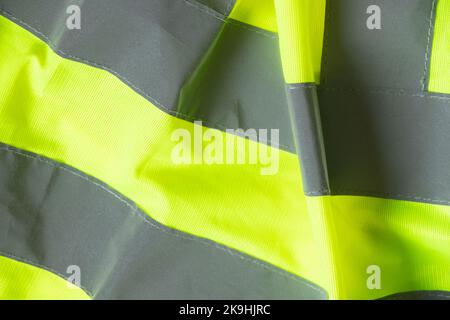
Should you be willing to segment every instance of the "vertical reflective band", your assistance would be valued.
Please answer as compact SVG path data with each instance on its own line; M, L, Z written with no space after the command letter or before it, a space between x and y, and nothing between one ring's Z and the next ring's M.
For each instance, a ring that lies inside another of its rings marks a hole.
M439 0L437 5L432 52L431 56L429 82L428 90L432 92L443 93L450 94L450 0Z

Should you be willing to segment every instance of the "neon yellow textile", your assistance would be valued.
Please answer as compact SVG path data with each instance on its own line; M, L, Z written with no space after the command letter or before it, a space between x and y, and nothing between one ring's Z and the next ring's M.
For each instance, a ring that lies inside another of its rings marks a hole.
M430 71L428 89L429 91L433 92L450 94L450 0L439 0L437 3L435 24L431 58L430 65Z
M89 300L90 298L83 290L71 284L62 278L49 271L21 262L8 258L0 256L0 300L65 300Z

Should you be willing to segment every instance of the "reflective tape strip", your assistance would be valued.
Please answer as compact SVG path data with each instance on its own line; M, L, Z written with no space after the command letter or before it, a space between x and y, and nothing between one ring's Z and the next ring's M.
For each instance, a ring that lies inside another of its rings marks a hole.
M214 10L221 3L227 7L233 1L207 0L200 2L193 0L137 0L130 4L120 0L79 1L81 12L81 29L70 30L66 27L67 7L79 2L68 0L0 0L0 13L30 31L47 43L61 56L105 70L113 74L164 112L189 121L202 120L205 126L222 130L242 128L280 129L280 141L278 147L291 152L296 152L290 130L277 37L274 33L231 19Z
M77 273L82 288L94 298L103 299L305 299L325 299L326 295L324 291L308 281L244 254L213 242L165 227L145 214L131 201L101 182L74 169L45 158L4 145L0 145L0 254L11 254L32 264L45 266L61 275L68 273L71 266Z
M292 0L274 0L276 10L280 44L280 48L285 79L287 83L319 83L321 66L324 28L326 0L304 0L300 1Z

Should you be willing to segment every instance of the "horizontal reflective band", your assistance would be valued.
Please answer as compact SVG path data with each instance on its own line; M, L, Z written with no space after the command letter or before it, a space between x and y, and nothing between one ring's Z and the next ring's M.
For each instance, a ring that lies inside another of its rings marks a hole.
M0 144L0 254L11 254L33 264L45 266L61 275L72 266L79 268L80 286L94 298L105 299L131 298L136 299L304 299L319 299L326 298L325 292L307 281L224 246L165 227L149 217L137 208L135 204L99 181L76 170L30 153Z
M412 291L414 292L410 292L400 293L396 294L381 298L384 300L450 300L450 292L444 291Z
M274 2L273 0L237 0L233 9L229 16L231 18L259 28L267 30L273 32L277 32L277 22L275 13Z
M437 7L433 39L432 52L430 59L430 70L428 91L434 92L450 94L450 17L450 0L439 0L437 3Z
M88 300L89 296L81 289L73 285L64 279L58 276L53 273L42 268L33 266L27 263L4 257L5 253L0 251L0 300L38 300L42 299L61 300ZM0 205L0 212L2 211Z
M365 195L450 205L450 176L447 172L450 161L450 153L447 148L450 137L450 99L442 96L418 95L392 91L346 90L338 90L326 88L319 88L318 96L323 140L317 139L304 148L300 145L300 156L313 157L315 150L319 150L323 143L326 162L326 166L322 166L320 171L316 166L318 161L312 161L311 165L304 161L306 175L304 176L306 194L317 195L333 194L350 195ZM290 86L289 93L297 108L304 109L308 106L301 97L315 94L313 89L300 86ZM303 118L298 127L305 128L313 119ZM317 100L309 98L310 104ZM317 179L323 183L318 186Z
M273 175L261 175L261 171L270 164L247 164L177 165L172 160L173 149L178 144L171 139L176 129L186 130L194 138L194 132L205 129L161 111L108 72L63 58L54 53L47 45L22 28L5 18L0 18L0 141L63 162L103 181L138 204L143 211L162 224L223 244L275 265L319 284L322 265L316 258L316 250L302 189L297 155L279 150L279 162L273 161L273 167L279 170ZM248 150L262 145L216 130L211 130L225 141L233 137Z
M324 195L329 194L330 187L328 179L326 155L324 146L321 119L317 94L317 89L315 84L306 84L287 85L287 94L291 113L292 125L302 170L304 190L310 195Z
M294 152L295 148L290 130L277 35L230 19L193 0L136 0L132 5L121 0L83 1L81 7L81 30L69 30L64 23L68 16L65 9L74 2L70 0L0 0L0 13L32 32L46 42L61 56L103 69L113 74L160 109L170 114L189 121L202 120L204 125L221 130L243 128L269 129L275 128L280 130L279 148Z

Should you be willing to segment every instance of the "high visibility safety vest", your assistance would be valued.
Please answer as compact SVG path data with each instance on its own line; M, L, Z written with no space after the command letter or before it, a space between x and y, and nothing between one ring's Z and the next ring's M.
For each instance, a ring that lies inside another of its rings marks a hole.
M377 299L381 298L450 299L450 0L0 0L0 299Z

